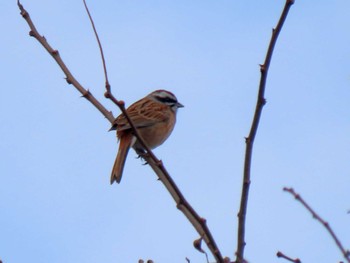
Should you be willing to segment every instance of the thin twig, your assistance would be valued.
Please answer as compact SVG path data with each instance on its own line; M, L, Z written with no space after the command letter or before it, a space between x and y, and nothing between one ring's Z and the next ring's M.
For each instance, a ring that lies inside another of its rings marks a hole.
M155 162L158 163L159 161L141 137L136 127L131 119L128 114L126 110L124 101L120 100L119 100L112 94L111 90L111 86L108 79L107 68L104 54L103 49L98 33L96 29L95 24L85 0L83 0L84 5L94 32L96 40L98 44L102 61L105 79L105 89L106 87L105 97L109 99L118 106L129 123L131 128L135 134L135 135L140 143L143 147L146 152L147 153L148 153Z
M29 14L22 5L19 0L17 0L17 4L21 12L20 13L29 25L30 29L29 35L35 38L47 51L54 59L60 67L66 76L66 80L68 84L72 84L82 95L82 96L88 100L112 123L115 118L114 118L113 114L109 111L92 95L90 91L86 89L77 81L63 61L58 51L52 48L47 41L45 37L40 35L31 19Z
M249 191L250 181L251 183L250 175L253 146L254 141L257 131L263 107L265 105L266 101L264 96L267 76L268 71L274 48L279 34L281 30L288 13L291 6L294 2L294 0L287 0L286 2L280 18L276 27L276 29L273 29L272 35L266 56L264 64L260 66L261 77L260 81L257 101L254 115L249 135L245 140L246 144L243 179L241 199L240 208L238 215L238 232L237 239L236 262L239 263L244 260L245 236L245 226Z
M209 229L206 224L206 220L198 215L197 213L187 201L165 168L161 160L158 159L144 142L140 136L136 128L132 122L126 111L124 102L115 98L111 92L107 77L107 72L105 69L106 83L106 90L105 97L111 99L121 110L125 116L139 141L144 148L147 154L143 155L143 157L156 173L161 181L165 186L175 201L179 210L182 211L194 227L198 233L203 239L216 260L219 263L225 262L218 247ZM23 17L30 27L30 35L37 39L55 60L65 74L66 76L66 81L71 84L87 99L113 124L114 119L113 114L106 109L104 107L98 100L75 79L61 58L57 50L54 50L48 43L44 37L39 34L32 21L28 13L20 3L18 0L17 3ZM100 46L101 53L103 54L102 47ZM103 58L104 69L105 67L105 63ZM98 39L97 33L95 33L97 38Z
M110 85L108 79L107 69L105 59L103 50L95 25L89 10L85 0L83 0L84 5L90 21L93 28L94 33L99 46L100 54L102 59L103 65L104 74L105 78L105 86L107 90L110 90Z
M346 260L346 261L350 263L350 251L345 249L339 239L336 235L333 230L330 226L329 223L322 219L299 194L296 193L293 188L290 188L284 187L283 190L289 193L294 196L294 198L302 204L311 214L314 219L318 221L324 226L331 236Z
M111 101L117 105L124 115L129 123L132 129L140 143L144 148L146 152L150 154L151 157L157 162L158 162L158 160L152 152L151 150L145 143L141 137L136 127L131 119L127 113L124 102L125 101L119 100L112 94L111 90L111 86L108 79L107 68L104 54L103 49L98 33L96 29L95 24L85 0L83 0L84 6L88 15L89 19L95 35L96 40L98 44L102 61L105 79L105 89L106 87L105 97L111 100Z
M288 256L287 256L281 252L279 250L276 255L278 258L283 258L291 262L297 263L301 263L301 260L297 258L298 259L294 259Z

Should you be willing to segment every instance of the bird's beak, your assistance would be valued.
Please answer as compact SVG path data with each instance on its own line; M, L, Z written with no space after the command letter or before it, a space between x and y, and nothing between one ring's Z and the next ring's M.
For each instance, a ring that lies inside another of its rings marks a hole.
M184 107L184 105L178 102L177 101L176 105L179 109L180 108Z

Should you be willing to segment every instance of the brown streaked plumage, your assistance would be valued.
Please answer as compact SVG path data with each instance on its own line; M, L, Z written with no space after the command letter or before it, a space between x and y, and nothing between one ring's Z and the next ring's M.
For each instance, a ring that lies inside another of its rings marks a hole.
M149 148L154 149L163 143L170 135L175 125L177 109L183 106L171 92L164 90L156 90L145 97L134 103L130 106L126 110L133 123L136 127L140 135ZM112 126L111 130L116 130L118 139L120 140L119 150L114 164L110 180L111 184L115 181L120 184L124 166L129 149L132 147L137 151L143 151L142 146L137 141L127 120L123 114L120 114L115 120Z

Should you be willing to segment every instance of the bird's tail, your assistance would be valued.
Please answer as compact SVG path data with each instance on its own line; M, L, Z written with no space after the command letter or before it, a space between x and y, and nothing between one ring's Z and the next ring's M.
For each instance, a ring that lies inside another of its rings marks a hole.
M120 139L120 143L119 148L115 162L113 168L111 175L110 183L113 184L115 180L118 183L120 183L122 176L123 171L127 155L132 143L133 135L129 133L123 135Z

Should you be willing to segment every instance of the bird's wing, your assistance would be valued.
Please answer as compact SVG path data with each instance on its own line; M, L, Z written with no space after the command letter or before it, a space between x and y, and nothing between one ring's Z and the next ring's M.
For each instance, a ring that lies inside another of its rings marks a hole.
M166 110L168 106L155 102L151 100L148 100L141 104L140 101L136 102L130 106L127 110L128 115L131 119L136 128L142 128L154 125L155 123L164 122L169 118L169 114ZM115 120L112 126L111 130L115 130L121 131L126 130L131 128L127 120L123 114L120 114Z

